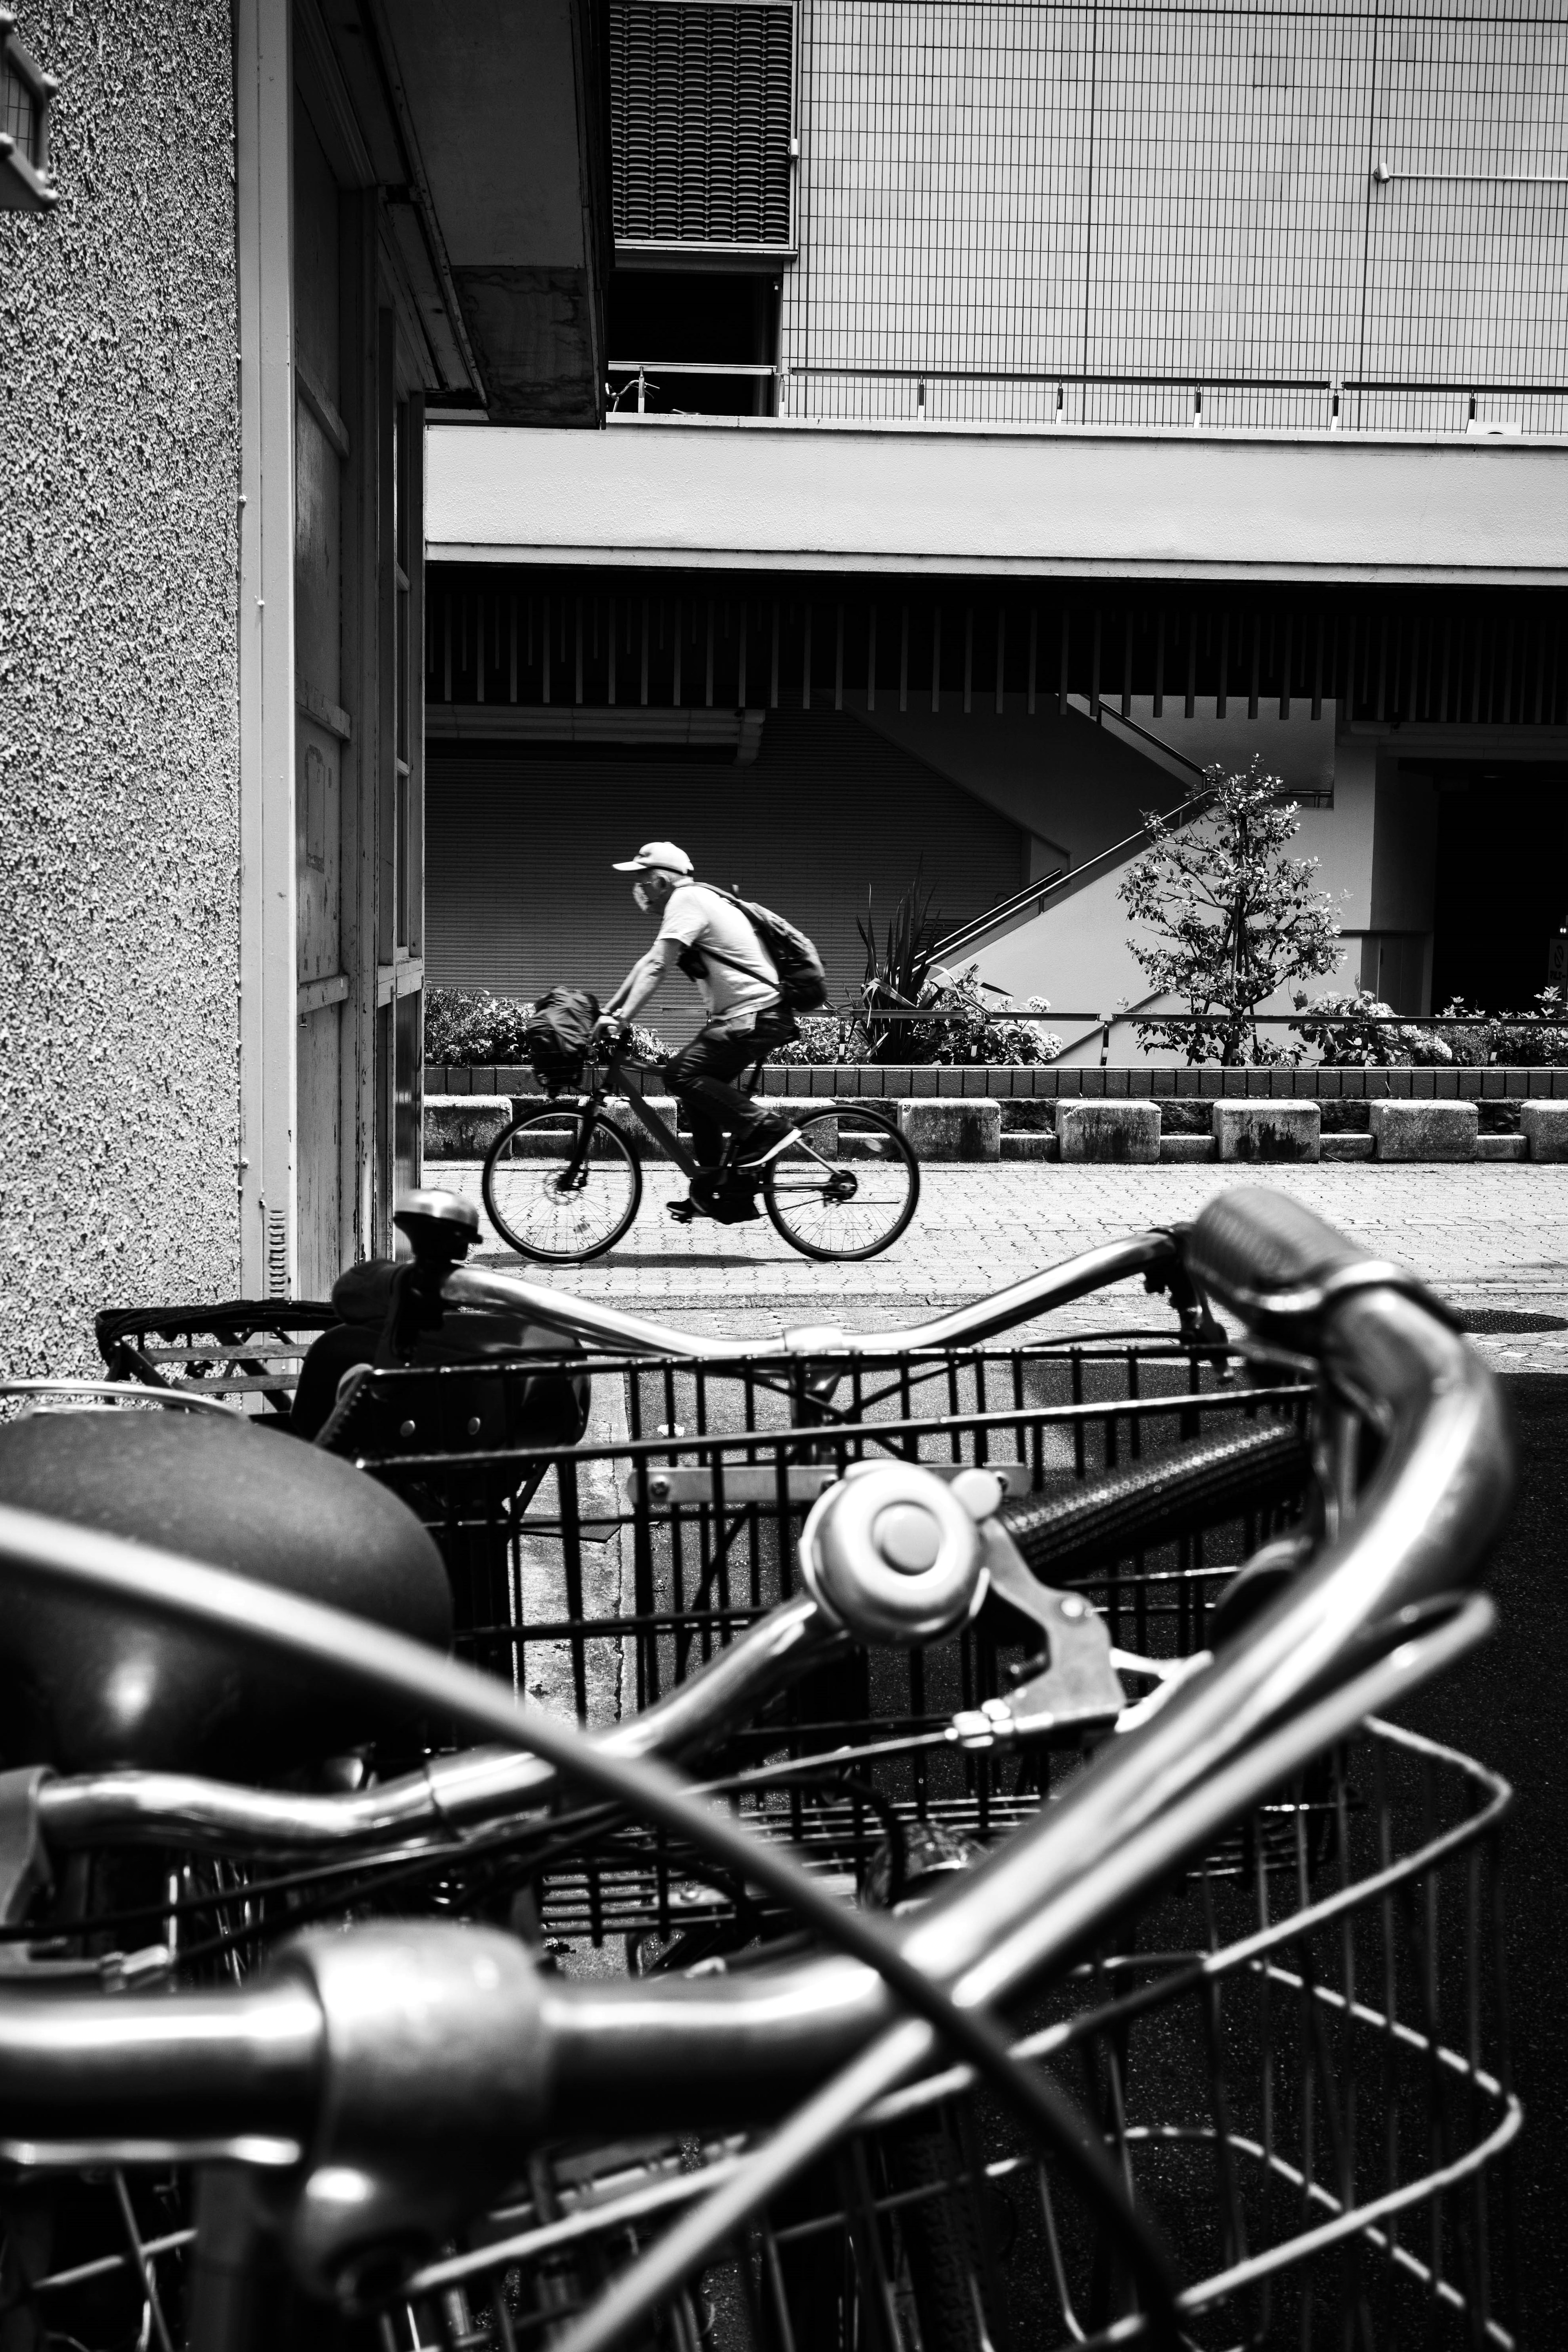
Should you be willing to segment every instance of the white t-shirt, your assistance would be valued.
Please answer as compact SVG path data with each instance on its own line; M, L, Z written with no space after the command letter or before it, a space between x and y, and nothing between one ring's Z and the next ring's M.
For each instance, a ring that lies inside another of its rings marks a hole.
M712 1024L728 1033L750 1028L759 1013L781 1001L777 972L753 925L731 900L708 887L695 882L679 886L667 902L659 937L701 952L712 949L696 982Z

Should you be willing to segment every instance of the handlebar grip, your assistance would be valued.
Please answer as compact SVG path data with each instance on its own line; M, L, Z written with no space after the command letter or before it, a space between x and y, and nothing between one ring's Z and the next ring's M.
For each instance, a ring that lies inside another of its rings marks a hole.
M1184 1254L1189 1271L1204 1288L1237 1308L1299 1301L1302 1292L1315 1292L1331 1277L1372 1263L1367 1254L1290 1196L1271 1190L1247 1187L1220 1195L1203 1211L1186 1236Z
M1304 1434L1292 1421L1213 1441L1058 1496L1036 1496L1003 1505L998 1519L1037 1577L1057 1583L1125 1555L1298 1498L1310 1474L1310 1449Z

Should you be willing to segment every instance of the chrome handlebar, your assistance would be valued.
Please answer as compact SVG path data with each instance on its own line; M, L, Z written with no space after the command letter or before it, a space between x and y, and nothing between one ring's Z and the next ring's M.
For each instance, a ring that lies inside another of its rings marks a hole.
M780 1343L784 1355L813 1359L837 1355L910 1353L977 1344L1118 1280L1143 1273L1181 1274L1179 1237L1158 1229L1131 1240L1105 1244L924 1323L906 1329L856 1335L827 1325L805 1326L784 1333ZM441 1296L448 1305L507 1309L597 1350L692 1360L739 1361L763 1353L756 1340L693 1334L628 1313L605 1301L583 1299L516 1276L462 1266L446 1274Z
M802 1531L801 1567L805 1590L779 1603L682 1683L595 1740L607 1754L678 1761L709 1751L798 1677L851 1641L902 1648L936 1641L958 1630L984 1597L985 1566L979 1522L994 1511L1002 1491L994 1475L981 1470L945 1483L902 1462L861 1465L821 1496ZM13 1777L47 1846L58 1852L107 1843L174 1844L226 1853L358 1848L409 1837L455 1837L479 1824L548 1806L560 1790L556 1766L527 1753L483 1747L432 1759L418 1770L362 1791L326 1796L248 1787L191 1775L123 1770L55 1779L29 1769Z

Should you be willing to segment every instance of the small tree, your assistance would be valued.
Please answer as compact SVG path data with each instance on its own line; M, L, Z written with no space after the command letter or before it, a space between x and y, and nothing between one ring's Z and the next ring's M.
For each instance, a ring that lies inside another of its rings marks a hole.
M1289 982L1332 973L1341 960L1338 917L1331 896L1315 888L1319 862L1285 854L1299 829L1299 811L1284 799L1281 780L1261 772L1256 758L1243 774L1209 769L1211 797L1201 817L1179 830L1157 814L1145 815L1152 845L1127 871L1118 892L1130 915L1157 936L1153 944L1132 938L1129 942L1153 991L1184 998L1193 1020L1139 1024L1140 1045L1179 1045L1189 1062L1295 1059L1289 1048L1260 1043L1255 1023L1258 1006Z

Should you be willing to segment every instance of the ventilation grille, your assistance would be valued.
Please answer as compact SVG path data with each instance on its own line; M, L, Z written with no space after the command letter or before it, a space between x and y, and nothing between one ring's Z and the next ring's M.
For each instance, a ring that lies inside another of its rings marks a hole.
M790 240L793 12L787 5L684 5L684 0L613 0L610 10L615 233L617 240L641 243L787 247Z
M275 1209L265 1209L267 1258L266 1276L267 1285L266 1295L272 1299L289 1296L288 1222L284 1212Z

